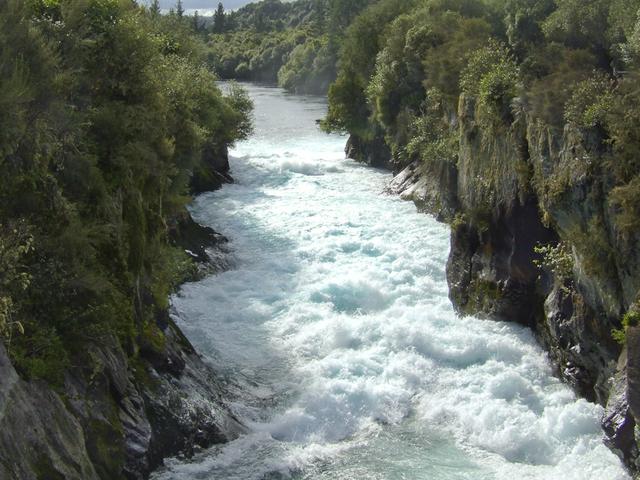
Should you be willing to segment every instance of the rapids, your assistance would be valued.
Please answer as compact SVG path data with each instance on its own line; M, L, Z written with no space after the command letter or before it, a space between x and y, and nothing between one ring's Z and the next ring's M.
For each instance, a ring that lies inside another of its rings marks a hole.
M408 203L382 193L391 175L344 159L345 137L323 134L315 124L327 109L323 98L286 95L281 89L247 85L255 104L256 133L231 151L234 184L198 197L191 207L194 218L229 237L231 270L185 286L172 299L174 318L199 351L227 379L231 390L230 406L251 432L235 441L203 451L190 460L172 460L153 477L157 480L178 479L511 479L611 480L628 478L618 458L603 445L599 423L602 408L577 397L553 375L548 359L527 329L516 325L456 316L448 299L444 270L449 248L448 228Z

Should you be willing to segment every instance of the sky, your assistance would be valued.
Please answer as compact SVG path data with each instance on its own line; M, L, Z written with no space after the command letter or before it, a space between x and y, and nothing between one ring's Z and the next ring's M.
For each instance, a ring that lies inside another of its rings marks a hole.
M215 10L220 0L182 0L183 6L187 14L190 14L197 9L200 14L212 14ZM254 0L221 0L226 10L232 10L253 2ZM166 9L174 8L177 3L177 0L160 0L160 4L161 8Z

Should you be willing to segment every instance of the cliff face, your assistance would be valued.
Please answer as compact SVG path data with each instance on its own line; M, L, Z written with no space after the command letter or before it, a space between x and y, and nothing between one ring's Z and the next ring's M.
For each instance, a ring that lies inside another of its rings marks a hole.
M228 147L225 145L221 146L209 144L203 151L203 160L192 174L190 182L191 191L196 194L218 189L223 185L227 183L232 183L233 179L230 175L230 169L228 157Z
M640 286L639 236L617 230L614 221L616 212L607 199L614 184L600 155L606 147L595 131L584 131L569 127L556 131L526 116L504 125L484 125L477 120L475 99L464 95L460 98L457 119L461 147L456 161L416 162L400 170L388 190L415 202L418 207L451 224L451 251L447 269L451 300L459 313L517 322L530 326L550 355L560 374L581 395L608 408L603 423L608 443L634 471L638 469L637 411L630 407L637 395L639 382L637 332L628 328L628 348L622 348L612 337L612 330L620 328L622 315L634 308Z
M0 479L72 480L107 479L144 479L168 457L181 454L189 456L198 448L227 441L245 431L222 401L226 390L224 382L199 356L171 318L167 309L155 306L154 299L144 297L140 300L156 310L154 329L134 344L122 347L115 337L97 339L86 347L90 365L74 365L65 373L64 384L54 389L43 381L24 381L14 368L3 345L0 341ZM197 225L186 211L168 225L170 242L191 254L193 261L192 278L226 268L224 246L227 240L213 230ZM194 172L194 188L213 189L230 180L227 156L210 153L202 172Z
M53 479L144 478L168 456L183 453L189 455L195 448L225 441L238 435L244 429L223 406L221 399L224 388L219 379L200 359L173 323L167 317L165 329L166 342L162 352L144 353L134 365L116 344L90 346L90 354L95 357L101 367L90 372L69 372L62 391L54 391L45 383L26 382L19 377L8 359L4 347L0 346L0 452L0 477L10 479Z
M351 135L348 140L345 149L347 157L367 164L373 167L380 168L391 168L391 152L382 138L375 138L369 141L363 139L356 135Z

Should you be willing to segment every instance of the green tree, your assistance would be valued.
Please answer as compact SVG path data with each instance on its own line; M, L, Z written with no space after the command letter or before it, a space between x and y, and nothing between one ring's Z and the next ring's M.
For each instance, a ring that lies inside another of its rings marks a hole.
M326 129L348 130L364 138L374 134L368 120L371 113L366 100L366 90L371 76L374 72L378 53L383 47L385 29L393 20L413 7L413 1L399 2L392 0L383 0L373 4L362 12L348 28L342 43L338 64L338 74L337 79L329 89L329 111L326 119L323 124Z
M201 22L197 9L194 13L192 20L192 26L193 30L197 33L200 32L202 27Z
M150 12L154 18L160 16L161 12L160 6L159 4L159 0L153 0L150 7Z
M223 33L225 30L225 13L223 4L220 1L214 14L213 29L213 33Z

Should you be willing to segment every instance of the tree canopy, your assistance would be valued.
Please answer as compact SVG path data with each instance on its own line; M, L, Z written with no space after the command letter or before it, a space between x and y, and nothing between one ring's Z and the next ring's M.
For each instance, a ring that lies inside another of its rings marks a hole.
M250 130L249 104L242 91L235 90L226 98L216 86L216 77L203 66L203 46L184 23L171 16L158 16L155 3L148 11L128 0L32 0L8 0L0 4L0 191L0 334L10 342L9 351L17 367L27 376L57 380L72 357L83 354L85 344L107 336L115 336L132 356L141 340L157 331L155 316L166 304L169 291L189 264L185 254L168 243L168 225L183 212L189 196L189 177L202 161L205 148L222 148L247 135Z

